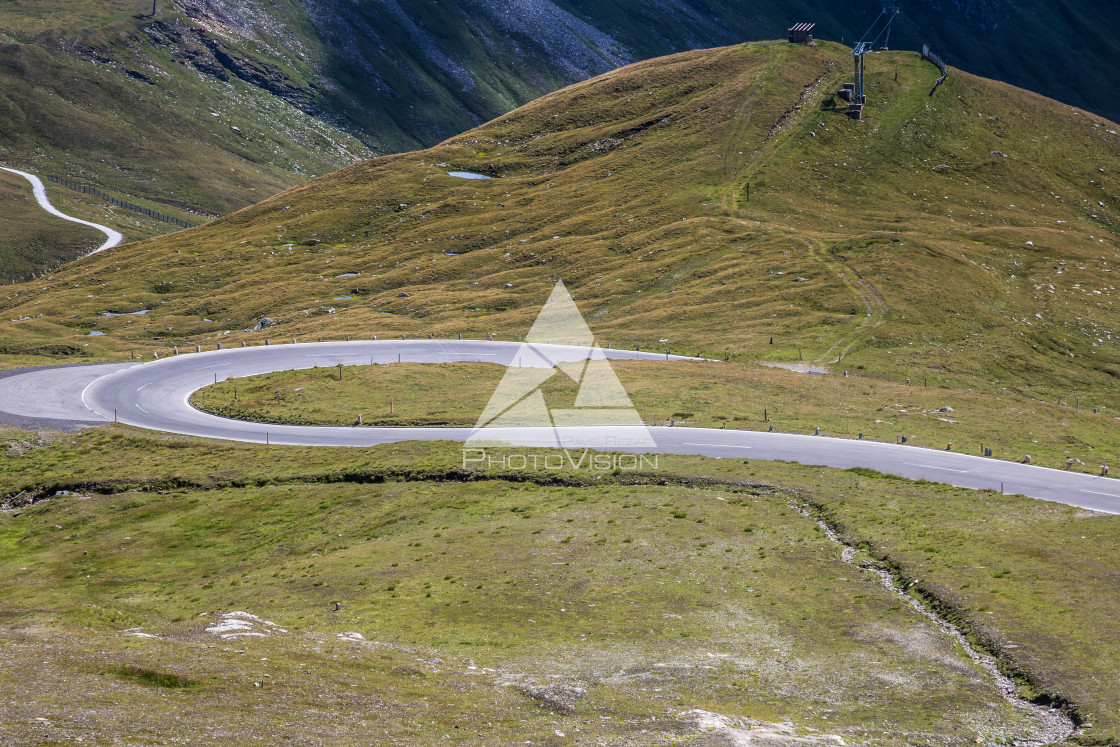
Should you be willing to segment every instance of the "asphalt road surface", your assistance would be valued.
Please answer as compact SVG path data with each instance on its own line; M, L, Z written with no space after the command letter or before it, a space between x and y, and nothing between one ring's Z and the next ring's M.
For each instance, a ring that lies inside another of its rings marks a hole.
M21 176L31 183L34 196L40 207L49 213L62 219L94 228L106 235L106 241L88 253L93 254L118 245L124 240L122 234L115 230L103 225L73 217L61 212L52 205L47 197L45 187L40 179L31 173L6 167L0 167L1 169Z
M259 424L223 418L198 411L189 404L190 393L216 381L276 371L324 366L403 362L487 361L516 367L525 350L517 343L460 340L387 340L274 345L190 353L138 364L47 368L0 379L0 411L20 416L79 421L118 421L134 426L189 435L248 442L294 445L359 447L411 440L442 440L466 442L480 433L472 428L436 428L335 427ZM1120 480L907 445L797 434L677 427L581 426L485 428L486 439L528 447L596 448L619 452L692 454L723 458L773 460L840 468L863 467L890 474L977 489L999 490L1114 514L1120 513ZM586 348L539 344L536 348L552 360L580 360L586 356ZM606 349L605 356L614 359L666 359L665 355Z

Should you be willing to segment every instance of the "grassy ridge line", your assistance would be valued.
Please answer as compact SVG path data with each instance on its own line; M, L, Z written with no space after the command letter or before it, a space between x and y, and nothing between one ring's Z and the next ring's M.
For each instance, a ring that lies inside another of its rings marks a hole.
M0 140L15 165L30 169L51 161L77 176L95 173L107 189L195 204L221 214L373 152L397 151L429 144L571 82L607 70L622 61L653 56L699 45L726 44L757 35L780 37L788 22L784 5L744 9L734 4L706 5L700 14L656 3L637 16L597 4L559 4L574 15L560 24L527 17L514 22L491 3L472 8L467 25L461 1L447 0L402 9L326 2L313 14L289 5L242 0L234 5L167 3L152 18L145 3L102 0L88 3L24 3L0 10L0 80L9 80L0 108ZM963 66L1081 102L1111 90L1098 71L1116 40L1093 30L1111 27L1108 7L1066 9L1054 16L1044 3L1034 3L1028 11L987 8L933 13L918 7L909 11L925 31L919 40L908 23L894 33L904 48L950 38ZM880 13L876 5L845 10L809 4L823 37L842 37L854 17L862 25ZM1054 45L1080 61L1081 75L1054 80L1054 66L1038 64L1038 51ZM191 151L204 152L214 169L194 169ZM137 232L128 220L113 225L136 239L160 233ZM1011 42L994 46L985 37L998 26ZM21 95L19 81L37 82L31 93ZM1078 50L1059 42L1065 36L1077 36ZM608 30L620 43L595 32L594 25ZM1116 107L1098 100L1098 110L1116 111ZM572 33L580 18L592 24Z

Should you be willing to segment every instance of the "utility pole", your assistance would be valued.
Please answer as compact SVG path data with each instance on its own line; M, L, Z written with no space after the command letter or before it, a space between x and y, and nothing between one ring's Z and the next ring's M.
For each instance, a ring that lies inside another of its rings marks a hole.
M886 16L886 23L872 41L861 41L855 44L853 50L855 81L853 86L852 97L849 103L849 115L854 119L861 119L863 106L866 102L865 87L865 56L874 50L875 46L884 33L889 42L890 28L894 19L900 12L896 9L885 9L864 35L865 40L878 27L880 22Z

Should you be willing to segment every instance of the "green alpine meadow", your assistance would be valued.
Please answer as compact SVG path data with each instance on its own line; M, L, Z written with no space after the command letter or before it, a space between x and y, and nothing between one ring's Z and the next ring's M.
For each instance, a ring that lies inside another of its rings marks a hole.
M1120 745L1120 491L1110 472L1120 452L1120 138L1114 87L1116 5L983 2L958 6L797 3L389 1L85 3L26 0L0 8L0 164L41 177L42 195L19 173L0 172L0 743L39 745L733 745ZM1047 37L1067 45L1062 59L1037 52ZM799 22L816 23L810 44L793 37Z

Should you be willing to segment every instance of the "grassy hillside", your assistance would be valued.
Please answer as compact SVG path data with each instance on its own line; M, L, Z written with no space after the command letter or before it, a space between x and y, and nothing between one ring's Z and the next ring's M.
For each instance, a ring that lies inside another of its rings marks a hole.
M276 55L257 38L227 32L212 38L177 11L167 10L153 18L137 12L152 5L134 2L34 3L0 8L0 162L45 175L56 174L110 193L116 197L197 222L238 209L307 179L371 155L368 147L336 126L308 113L297 84L268 91L268 75L277 71ZM28 222L0 238L0 255L30 258L27 269L5 266L4 281L78 256L62 248L41 251L33 248L51 242L50 229L42 230L39 222ZM77 216L113 225L131 241L176 230L171 224L139 220L134 212L115 211L101 199L60 188ZM261 72L258 80L240 78L220 63L219 58L235 70ZM23 196L3 196L0 211L5 211Z
M527 3L515 13L498 0L436 0L420 3L291 2L168 0L154 14L144 0L37 0L0 6L0 161L45 173L58 172L134 201L155 200L164 212L225 213L369 155L428 146L554 90L634 60L750 39L779 38L794 20L815 20L818 38L851 42L882 12L879 3L780 3L679 0L627 3L563 0ZM992 1L945 8L919 1L904 7L890 40L892 48L916 49L925 40L962 68L999 78L1120 119L1120 105L1106 72L1120 50L1111 30L1118 17L1116 2L1070 5ZM133 240L169 232L167 224L136 225L134 217L114 215L95 199L77 205L82 217L107 220ZM23 231L28 241L0 238L0 253L22 252L49 239ZM41 271L74 254L47 250L27 271Z
M0 279L27 279L42 263L57 264L94 249L104 241L104 235L95 230L55 218L42 210L34 200L30 186L22 177L6 172L0 172L0 237L7 237L0 240Z
M871 745L1005 743L1037 733L1038 721L1010 705L961 650L859 563L879 565L990 651L1030 697L1066 705L1087 727L1068 744L1112 744L1120 734L1114 679L1120 660L1116 626L1117 520L1054 504L879 476L744 460L665 457L653 473L543 474L464 470L458 445L433 443L345 451L215 443L109 425L73 436L5 430L0 448L0 699L0 741L32 744L78 737L123 741L251 739L340 743L501 743L726 744L759 736ZM931 100L935 68L909 53L875 54L869 63L871 105L861 123L845 117L832 93L847 79L848 50L767 43L696 52L635 65L561 91L433 148L360 163L199 228L93 255L0 295L0 364L128 357L183 345L373 336L522 336L560 276L602 343L732 357L693 375L619 366L646 417L753 417L772 401L780 427L849 432L871 417L931 440L1000 432L997 446L1060 458L1066 448L1115 447L1117 313L1113 307L1120 144L1110 124L1076 109L956 71ZM308 382L322 371L269 378L266 385L310 388L308 404L285 397L283 417L353 417L352 403ZM440 413L402 401L402 418L461 417L489 388L476 382ZM432 397L389 367L360 380L368 390ZM745 359L828 367L829 377L756 372ZM229 612L250 612L257 637L222 639L216 625ZM485 369L464 364L421 382L436 392ZM801 509L820 515L850 545L844 554ZM1056 406L1079 394L1103 412ZM468 182L446 174L459 168L493 176ZM958 424L935 420L948 395ZM228 399L229 383L202 395ZM267 315L274 326L245 333ZM102 317L145 308L146 316Z
M94 355L201 342L278 339L324 335L523 335L558 276L565 280L599 338L618 346L640 346L827 365L841 355L853 371L1010 393L1090 395L1100 404L1117 408L1114 284L1120 139L1106 121L1025 92L958 72L930 99L936 69L909 53L879 53L870 60L868 116L856 123L839 108L833 93L847 78L848 53L837 46L797 47L774 43L689 53L636 65L566 89L432 149L381 158L350 167L198 229L100 254L4 295L5 318L34 317L2 325L11 351L62 342ZM152 309L142 320L100 318L100 313ZM463 168L496 178L466 181L446 174ZM266 333L240 333L267 316L277 324ZM94 342L82 337L95 328L107 334Z
M72 738L163 743L170 727L178 738L423 744L598 741L614 744L735 744L749 736L874 745L1004 743L1036 733L1039 721L1008 705L957 645L868 572L840 560L841 549L797 508L809 503L843 529L858 563L876 559L985 643L1031 693L1065 698L1091 727L1071 743L1107 744L1118 734L1111 674L1120 656L1114 625L1116 558L1099 550L1115 544L1119 522L1047 503L849 472L734 460L664 457L654 472L593 475L462 470L458 444L406 444L358 451L213 443L109 426L74 437L5 432L0 492L15 508L0 513L0 693L0 735L17 746ZM221 639L222 613L256 614L248 637ZM726 717L731 728L697 720L696 708Z

